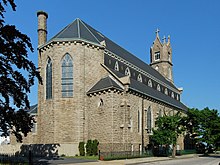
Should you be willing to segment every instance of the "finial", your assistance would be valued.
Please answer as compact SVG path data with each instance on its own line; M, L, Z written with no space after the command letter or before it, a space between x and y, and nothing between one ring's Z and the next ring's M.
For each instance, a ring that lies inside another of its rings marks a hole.
M157 30L155 32L158 37L159 35L159 31L160 31L157 27Z
M166 43L166 39L165 34L162 40L163 40L163 43Z
M170 35L168 35L168 43L170 43Z

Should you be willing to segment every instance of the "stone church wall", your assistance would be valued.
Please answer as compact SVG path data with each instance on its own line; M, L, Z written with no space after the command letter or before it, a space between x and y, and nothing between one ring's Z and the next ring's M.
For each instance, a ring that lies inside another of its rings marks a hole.
M39 112L41 117L39 129L41 133L39 133L39 142L54 143L60 142L63 143L77 143L80 141L84 140L84 125L85 121L84 120L86 99L87 99L86 93L97 81L103 77L104 71L100 64L103 63L103 50L95 48L79 43L62 43L58 44L54 44L52 47L41 53L41 61L45 61L41 63L41 71L42 77L47 77L45 76L46 64L47 58L50 57L52 61L53 65L53 72L52 76L53 82L53 99L49 100L45 100L45 85L41 86L40 97L40 108ZM72 57L73 63L73 70L74 78L73 85L74 91L73 98L62 98L61 85L61 63L62 57L67 53ZM45 84L45 78L44 81Z
M146 147L149 142L149 135L152 134L148 132L146 124L147 116L146 118L148 108L151 107L152 115L152 127L155 128L155 121L159 114L159 110L162 110L163 113L170 114L173 110L163 105L158 103L151 100L144 99L140 96L125 92L121 93L116 91L111 90L106 92L91 96L89 101L90 109L86 113L86 118L88 121L88 134L87 139L98 139L100 143L99 149L106 152L113 151L128 151L133 149L135 151L139 151L142 143L142 137L141 128L143 123L144 131L144 147ZM139 110L140 119L142 118L142 107L144 108L143 113L144 117L144 121L142 124L140 120L139 131L138 130L138 112ZM99 106L100 99L104 100L103 101L103 105ZM181 140L178 141L182 144Z

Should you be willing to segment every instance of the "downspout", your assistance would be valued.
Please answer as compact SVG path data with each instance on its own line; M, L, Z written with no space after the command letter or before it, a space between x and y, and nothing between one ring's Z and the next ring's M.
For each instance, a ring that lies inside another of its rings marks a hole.
M144 99L142 96L142 119L141 123L142 121L141 130L141 141L142 153L143 155L144 149Z

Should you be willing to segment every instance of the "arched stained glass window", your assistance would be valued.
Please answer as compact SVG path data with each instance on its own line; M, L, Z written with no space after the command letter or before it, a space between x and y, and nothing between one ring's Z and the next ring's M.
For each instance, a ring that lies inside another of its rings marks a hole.
M142 77L140 73L137 78L138 81L141 82L142 82Z
M128 67L125 69L125 75L126 75L130 76L130 74L131 76L130 71Z
M67 54L63 57L62 62L62 97L72 97L73 95L73 63L71 58L69 54Z
M147 129L150 134L152 130L152 116L151 107L149 107L147 111L147 124L146 122L147 126Z
M151 87L152 87L152 82L149 78L148 82L148 86Z
M117 71L119 71L119 65L117 60L115 63L115 65L114 69Z
M48 58L46 68L46 99L52 99L52 62L50 58Z

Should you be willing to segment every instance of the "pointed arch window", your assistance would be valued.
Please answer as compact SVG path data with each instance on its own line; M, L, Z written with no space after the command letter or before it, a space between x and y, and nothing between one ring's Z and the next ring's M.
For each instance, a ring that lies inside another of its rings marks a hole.
M168 54L168 60L171 61L171 55L169 51Z
M161 91L160 85L158 83L157 88L158 89L156 90Z
M52 62L50 58L48 58L46 68L46 99L52 99Z
M163 116L162 111L160 108L158 112L158 117L162 117Z
M133 129L132 126L133 128L133 123L132 116L129 117L129 122L128 127L132 133Z
M137 78L138 81L141 82L142 82L142 77L140 73Z
M72 97L73 95L73 63L72 59L69 54L67 54L63 57L62 62L62 79L61 77L62 85L61 83L62 89L62 97Z
M148 86L151 87L152 87L152 82L149 78L148 82Z
M147 123L146 121L147 132L150 133L151 133L152 129L152 114L151 107L149 107L147 111L146 118Z
M166 87L164 92L167 96L168 95L168 91Z
M130 73L130 69L127 67L125 70L125 74L126 76L130 76L131 74Z
M172 91L171 96L173 99L174 97L174 93Z
M117 60L115 63L115 65L114 69L117 71L119 71L119 65Z

